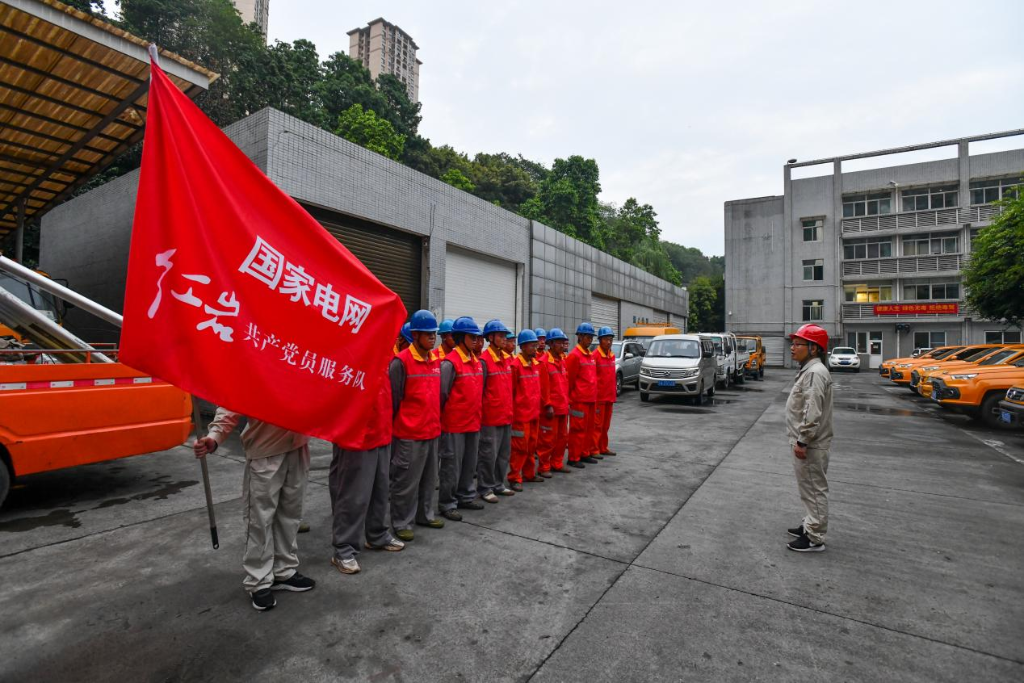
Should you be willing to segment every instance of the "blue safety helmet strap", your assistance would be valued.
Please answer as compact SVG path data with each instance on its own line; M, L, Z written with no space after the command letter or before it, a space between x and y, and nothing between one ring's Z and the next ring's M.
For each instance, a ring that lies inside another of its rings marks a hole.
M528 343L539 341L536 333L532 330L528 329L524 329L518 333L518 345L521 346Z
M482 333L479 327L471 317L465 316L456 319L452 326L452 331L458 333L462 333L480 336Z
M410 320L410 330L413 332L437 332L439 327L435 317L429 310L418 310L412 316Z

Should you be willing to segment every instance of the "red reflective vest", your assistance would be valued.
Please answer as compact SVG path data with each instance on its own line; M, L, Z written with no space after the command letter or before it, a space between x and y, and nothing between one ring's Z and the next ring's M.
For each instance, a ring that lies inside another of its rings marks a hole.
M394 420L393 434L395 438L410 440L426 440L437 438L441 432L440 407L440 362L429 357L421 358L414 354L414 349L410 346L401 352L398 357L405 369L404 395Z
M351 451L365 451L385 446L391 443L393 430L392 419L392 395L391 384L387 366L385 368L371 418L363 431L336 443L340 448Z
M568 381L570 403L594 403L597 399L596 367L593 355L588 349L584 350L577 344L567 356L565 362Z
M483 407L481 424L487 426L499 426L510 425L513 420L513 400L511 371L508 362L508 358L502 351L496 359L495 350L490 347L481 354L481 359L486 366L486 383L483 400Z
M467 433L480 431L482 412L483 378L481 361L471 354L468 359L463 358L461 349L458 348L446 356L444 362L450 362L455 370L455 378L447 399L442 416L442 431L448 433Z
M569 402L568 397L568 381L565 368L565 357L555 358L551 355L546 362L540 365L542 379L541 386L542 391L541 404L543 409L549 406L553 407L555 415L568 415Z
M513 423L530 422L539 418L541 389L540 382L540 365L533 361L528 361L521 355L517 355L512 362L512 371L514 402Z
M597 382L596 399L599 402L612 403L616 402L616 366L614 353L610 351L606 357L603 351L599 348L592 354L595 362Z

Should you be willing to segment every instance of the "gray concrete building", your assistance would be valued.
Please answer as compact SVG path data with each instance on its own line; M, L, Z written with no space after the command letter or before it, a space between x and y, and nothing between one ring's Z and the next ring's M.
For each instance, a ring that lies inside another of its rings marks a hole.
M617 334L640 320L672 321L685 329L688 306L688 292L535 221L531 221L279 111L266 108L225 128L225 132L280 188L294 198L404 300L407 309L430 308L439 318L471 315L480 322L497 316L516 328L560 326L570 333L585 318L613 327ZM129 244L138 177L137 170L51 210L42 220L41 266L54 277L67 279L71 287L115 310L122 310ZM70 311L68 325L88 340L110 341L117 333L78 311Z
M1024 129L805 162L792 161L783 167L783 195L728 201L724 208L726 269L725 286L727 331L762 335L766 340L770 364L790 363L784 336L807 321L823 325L836 345L855 347L871 368L885 359L909 354L916 348L947 344L1021 341L1021 330L995 321L981 320L966 307L961 272L971 252L972 241L1000 210L990 203L1004 194L1024 177L1024 149L971 155L970 143L1024 134ZM954 147L956 158L845 172L843 162L941 147ZM823 165L825 175L793 179L793 169Z

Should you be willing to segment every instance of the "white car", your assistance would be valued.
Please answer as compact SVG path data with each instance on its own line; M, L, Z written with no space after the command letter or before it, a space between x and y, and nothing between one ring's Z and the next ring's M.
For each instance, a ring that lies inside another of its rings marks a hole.
M651 395L679 395L688 397L694 404L699 405L714 395L716 383L716 358L711 340L694 335L681 334L658 336L650 343L641 365L638 383L641 402L649 402Z
M855 349L850 347L835 347L829 355L828 362L828 367L830 371L841 370L851 370L859 373L861 361Z

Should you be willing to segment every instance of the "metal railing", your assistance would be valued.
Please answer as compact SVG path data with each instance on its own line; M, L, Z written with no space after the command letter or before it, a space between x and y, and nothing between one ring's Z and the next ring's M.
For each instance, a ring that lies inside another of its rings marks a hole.
M926 228L956 228L965 223L972 223L990 220L1001 212L1001 207L992 205L980 205L976 206L897 213L842 219L841 230L844 236L888 230L908 230Z
M870 275L894 275L914 273L958 272L966 265L967 259L963 253L953 254L901 257L843 261L842 266L843 277Z
M65 361L58 361L54 356L84 356L83 363L108 362L118 362L119 349L116 344L108 343L90 344L93 348L88 350L76 349L10 348L0 349L0 365L23 364L52 364ZM99 357L107 360L98 361ZM73 364L78 361L69 361ZM96 355L97 359L92 358Z

